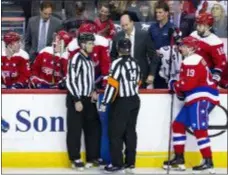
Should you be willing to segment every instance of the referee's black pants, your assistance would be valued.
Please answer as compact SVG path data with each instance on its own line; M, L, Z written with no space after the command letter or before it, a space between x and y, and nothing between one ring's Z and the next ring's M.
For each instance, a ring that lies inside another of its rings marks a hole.
M101 126L99 117L95 103L91 103L91 98L89 97L83 97L82 96L81 101L83 105L83 111L81 112L77 112L75 108L75 103L71 95L69 93L67 96L67 104L66 102L67 108L67 137L66 139L69 158L72 161L79 159L80 159L81 140L82 128L84 131L85 146L86 156L86 162L90 162L99 158L100 158L100 153L101 131Z
M127 97L122 97L124 98L118 97L111 105L110 113L109 126L109 133L110 145L111 159L113 166L121 167L125 164L130 165L135 165L136 154L137 140L136 128L137 118L140 106L140 100L138 96L136 95L137 96ZM125 160L123 163L123 156L122 152L123 148L123 144L125 144Z

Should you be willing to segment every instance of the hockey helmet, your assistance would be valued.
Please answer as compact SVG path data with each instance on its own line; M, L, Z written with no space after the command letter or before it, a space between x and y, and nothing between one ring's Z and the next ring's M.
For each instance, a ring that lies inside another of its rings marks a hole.
M84 43L88 41L95 41L95 36L91 33L83 32L85 33L79 33L78 40L78 42L79 44Z
M125 38L121 39L120 39L117 44L118 51L123 51L129 53L130 53L131 49L131 41L129 39Z
M92 21L86 21L86 22L81 24L78 30L79 33L85 33L83 32L92 33L97 33L98 32L97 25Z
M6 45L11 44L13 42L19 41L21 38L19 34L15 32L8 32L4 35L3 39Z
M196 24L202 24L207 25L211 27L213 25L214 21L214 20L213 16L209 13L205 13L207 12L199 14L196 18Z
M69 33L63 30L59 31L56 35L56 37L59 37L59 39L64 41L64 45L66 46L71 42L72 38Z
M195 38L191 36L186 36L188 37L183 38L179 46L186 45L187 47L191 47L195 49L196 50L198 46L198 42L200 42Z

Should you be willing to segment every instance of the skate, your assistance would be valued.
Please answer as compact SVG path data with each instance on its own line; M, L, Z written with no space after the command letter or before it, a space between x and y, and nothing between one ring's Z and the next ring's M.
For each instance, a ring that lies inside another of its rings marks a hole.
M85 168L89 168L96 167L104 168L105 164L104 161L100 158L93 161L89 162L86 163Z
M163 164L163 169L167 170L168 168L168 167L173 170L180 171L185 171L186 169L184 163L185 165L185 162L183 154L175 154L174 158L169 161L165 161Z
M212 159L210 158L206 158L208 159L203 159L200 165L198 166L193 167L193 169L192 169L194 174L199 174L197 173L203 172L211 174L215 174L215 172Z
M105 165L104 171L106 174L115 173L125 173L124 168L122 167L112 166L114 165L110 164L106 166Z
M124 165L125 173L130 174L135 174L135 166L133 165L126 165L128 164Z
M83 171L84 169L84 163L79 159L72 162L72 168L78 170L79 171Z

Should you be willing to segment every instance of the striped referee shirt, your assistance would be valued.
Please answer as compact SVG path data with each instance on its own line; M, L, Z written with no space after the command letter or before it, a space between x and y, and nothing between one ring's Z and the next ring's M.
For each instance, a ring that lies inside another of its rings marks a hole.
M140 83L141 77L141 73L140 68L136 60L129 56L123 56L113 61L108 79L108 83L107 84L102 102L104 104L110 103L110 102L114 101L117 95L120 97L128 97L133 96L138 94L138 91Z
M73 58L70 61L68 65L68 69L66 79L66 85L68 90L71 94L74 97L75 101L79 101L81 96L85 96L89 97L94 90L95 88L95 76L94 65L90 57L88 57L84 56L80 51L79 53L75 54Z

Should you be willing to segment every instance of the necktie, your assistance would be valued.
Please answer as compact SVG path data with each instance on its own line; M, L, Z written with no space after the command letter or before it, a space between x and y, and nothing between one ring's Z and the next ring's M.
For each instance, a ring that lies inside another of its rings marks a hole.
M174 15L174 24L178 29L179 27L179 14L177 13L175 14Z
M43 49L46 45L46 21L42 21L42 27L41 25L40 35L38 47L38 52Z
M134 45L133 40L133 35L131 33L129 36L128 34L126 38L128 38L131 42L131 54L132 58L134 56L133 53L134 55L133 47L133 43Z

